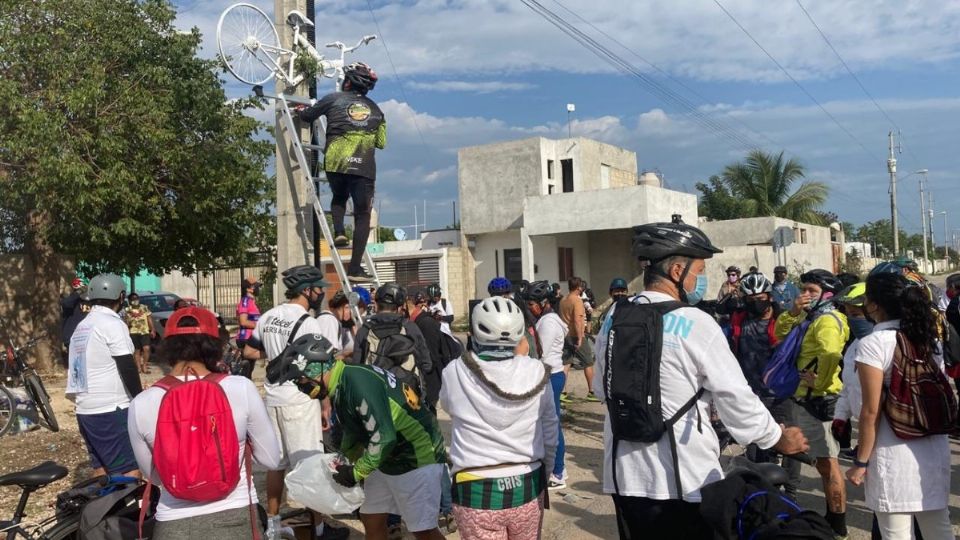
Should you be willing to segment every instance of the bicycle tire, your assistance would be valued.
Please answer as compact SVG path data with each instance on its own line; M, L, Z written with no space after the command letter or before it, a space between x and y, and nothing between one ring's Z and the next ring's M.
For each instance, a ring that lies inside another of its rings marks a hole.
M5 387L0 384L0 437L6 434L12 427L17 418L16 407L16 400L12 393Z
M247 3L238 3L230 6L222 13L218 21L216 35L221 60L228 71L241 82L253 85L262 85L275 78L275 68L265 63L263 55L272 61L276 60L262 46L281 48L280 37L272 20L257 6Z
M52 432L59 432L59 425L49 400L49 396L41 380L37 374L31 370L23 374L23 378L24 384L29 394L34 401L41 416L41 424Z
M80 513L67 517L58 523L53 527L39 536L39 540L80 540Z

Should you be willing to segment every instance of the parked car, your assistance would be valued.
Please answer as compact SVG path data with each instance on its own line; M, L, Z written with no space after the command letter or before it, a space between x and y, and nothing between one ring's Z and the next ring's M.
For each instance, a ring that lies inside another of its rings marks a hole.
M147 307L151 312L151 318L153 319L154 327L160 339L164 336L165 323L173 313L174 305L180 296L173 293L160 291L155 292L151 291L138 291L141 304Z

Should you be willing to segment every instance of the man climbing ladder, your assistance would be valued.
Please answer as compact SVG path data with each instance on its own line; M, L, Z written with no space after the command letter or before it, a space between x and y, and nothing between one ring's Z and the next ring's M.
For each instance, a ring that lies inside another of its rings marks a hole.
M298 106L297 110L302 121L312 122L322 116L327 119L324 168L333 195L331 209L336 247L345 247L350 243L346 236L344 222L347 200L352 198L354 210L354 227L352 257L346 274L352 282L373 281L374 277L360 266L370 232L370 221L376 174L375 148L384 149L386 142L386 122L381 109L365 95L373 89L378 79L376 73L364 63L353 63L344 68L342 90L327 95L311 106Z

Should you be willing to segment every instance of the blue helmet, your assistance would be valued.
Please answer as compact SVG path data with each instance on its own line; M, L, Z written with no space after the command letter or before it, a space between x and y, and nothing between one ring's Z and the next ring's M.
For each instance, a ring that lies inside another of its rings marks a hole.
M371 297L370 292L366 289L362 287L357 286L352 289L358 295L360 300L366 305L371 305Z
M889 273L901 275L903 274L903 266L894 261L883 261L875 266L870 272L868 276L873 276L879 274Z
M492 296L496 296L513 293L513 288L512 283L507 278L498 276L491 280L488 285L488 293Z

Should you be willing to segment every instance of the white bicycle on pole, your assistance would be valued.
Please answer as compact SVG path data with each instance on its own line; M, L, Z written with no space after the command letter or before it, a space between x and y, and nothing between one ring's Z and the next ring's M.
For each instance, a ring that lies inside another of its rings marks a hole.
M248 3L236 3L222 13L217 26L217 39L221 58L227 68L238 80L254 86L262 85L273 79L281 81L288 87L294 87L304 80L304 75L295 72L295 62L299 53L282 47L276 27L266 13L256 6ZM339 59L326 59L308 40L304 29L315 26L303 13L294 10L288 13L286 21L293 31L293 43L300 46L304 52L318 63L318 77L335 78L337 91L341 88L345 55L377 38L374 34L365 36L355 45L350 47L339 41L327 43L325 47L339 49Z

